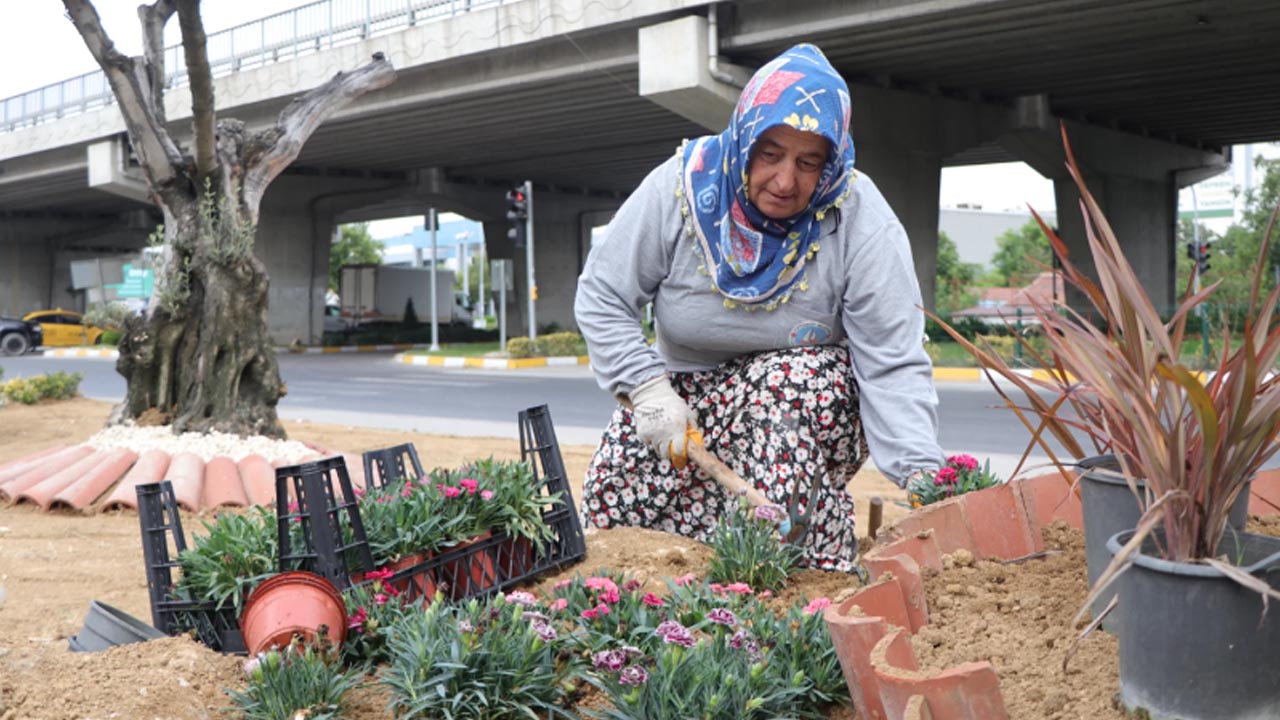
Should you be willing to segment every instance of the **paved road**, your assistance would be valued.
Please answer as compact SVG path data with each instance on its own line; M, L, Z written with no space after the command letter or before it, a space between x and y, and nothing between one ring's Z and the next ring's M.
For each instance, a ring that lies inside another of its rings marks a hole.
M475 436L515 437L517 411L541 404L548 404L561 442L568 444L595 444L614 407L611 399L597 387L586 367L551 368L510 371L417 367L391 362L391 352L331 355L280 355L280 365L289 392L279 405L282 418L359 426L417 430L421 432ZM985 383L939 383L940 408L940 442L947 452L968 452L976 456L992 458L992 469L1007 477L1030 436L1011 412L1000 408L1001 400ZM124 381L114 372L114 361L91 359L29 357L0 359L8 378L58 370L84 373L81 393L92 398L118 402L125 390Z

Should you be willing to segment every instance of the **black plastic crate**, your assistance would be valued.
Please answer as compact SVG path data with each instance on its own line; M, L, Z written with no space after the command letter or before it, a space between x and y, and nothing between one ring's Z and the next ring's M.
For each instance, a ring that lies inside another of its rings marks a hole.
M357 505L358 498L351 483L344 457L337 456L312 462L276 468L276 508L280 571L301 570L312 572L330 581L340 590L350 588L352 575L361 576L373 567L372 557Z
M542 573L558 569L582 559L586 553L585 541L548 409L545 405L521 411L518 418L522 459L530 464L536 479L541 480L541 491L549 495L560 494L560 499L544 511L543 519L552 530L552 538L539 546L525 539L495 533L442 552L419 563L396 571L390 580L407 593L410 599L440 591L446 599L461 600L482 596L517 586Z
M173 597L174 579L173 570L178 567L177 557L187 548L176 499L170 482L166 480L158 483L142 484L136 488L144 558L153 625L166 635L176 635L191 630L199 641L217 651L243 654L245 650L235 611L230 607L219 609L212 603L196 603L187 598Z
M362 458L365 483L371 487L383 487L392 480L406 479L418 480L424 477L424 471L415 447L412 442L383 449L363 452Z

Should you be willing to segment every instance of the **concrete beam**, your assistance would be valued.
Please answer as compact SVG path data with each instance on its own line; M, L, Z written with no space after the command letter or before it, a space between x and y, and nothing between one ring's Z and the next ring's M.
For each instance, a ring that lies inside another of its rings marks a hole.
M89 187L140 202L151 203L151 193L140 170L130 167L125 136L119 135L115 137L91 144L87 147L88 183Z
M722 131L728 124L742 88L750 76L750 70L717 63L733 76L737 85L722 81L712 76L710 66L712 49L709 45L709 21L705 16L691 15L674 20L641 28L638 34L640 95L673 112L716 132Z
M1176 266L1179 250L1176 243L1178 189L1230 169L1230 156L1068 120L1064 127L1089 192L1095 197L1150 298L1161 312L1170 312L1177 296ZM1019 101L1019 123L998 142L1054 182L1059 234L1066 244L1071 262L1096 278L1080 204L1080 192L1066 170L1066 158L1059 122L1048 112L1046 99L1030 98ZM1081 308L1085 299L1074 293L1068 293L1068 303Z

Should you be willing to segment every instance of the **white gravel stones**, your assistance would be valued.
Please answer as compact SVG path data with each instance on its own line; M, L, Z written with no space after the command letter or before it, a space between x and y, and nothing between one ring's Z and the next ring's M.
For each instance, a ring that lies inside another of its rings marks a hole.
M120 425L105 428L87 440L86 444L98 450L128 449L140 454L146 450L159 449L172 455L182 452L192 452L207 462L217 456L227 456L235 462L251 454L259 454L269 462L280 460L290 464L300 462L305 456L314 454L314 450L297 441L281 441L259 436L245 437L223 433L186 433L176 436L168 426L143 427Z

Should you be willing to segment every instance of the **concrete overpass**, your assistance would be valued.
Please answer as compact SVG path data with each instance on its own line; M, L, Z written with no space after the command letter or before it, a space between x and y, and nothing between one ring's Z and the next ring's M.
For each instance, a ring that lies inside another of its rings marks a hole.
M797 41L816 42L851 82L859 169L874 177L909 229L927 302L932 300L940 170L942 166L1021 159L1056 182L1063 231L1079 257L1085 244L1058 143L1057 119L1067 120L1081 162L1142 278L1156 298L1172 303L1176 250L1172 243L1178 188L1224 169L1231 144L1269 140L1280 135L1280 98L1272 92L1280 55L1280 9L1270 0L821 0L618 0L411 0L369 3L370 14L340 15L350 4L327 0L210 36L220 113L256 124L269 122L290 98L381 50L401 71L396 84L353 105L318 131L290 171L266 195L257 249L272 275L270 328L279 341L319 336L329 240L335 223L423 213L429 205L485 220L491 257L517 257L517 295L523 295L523 257L506 244L501 198L508 187L528 177L535 185L539 323L570 324L574 280L589 247L589 228L604 221L629 190L683 138L723 126L740 77ZM125 163L122 120L92 74L0 102L0 314L74 301L66 292L68 260L140 247L156 222ZM177 51L168 112L179 137L190 113Z

